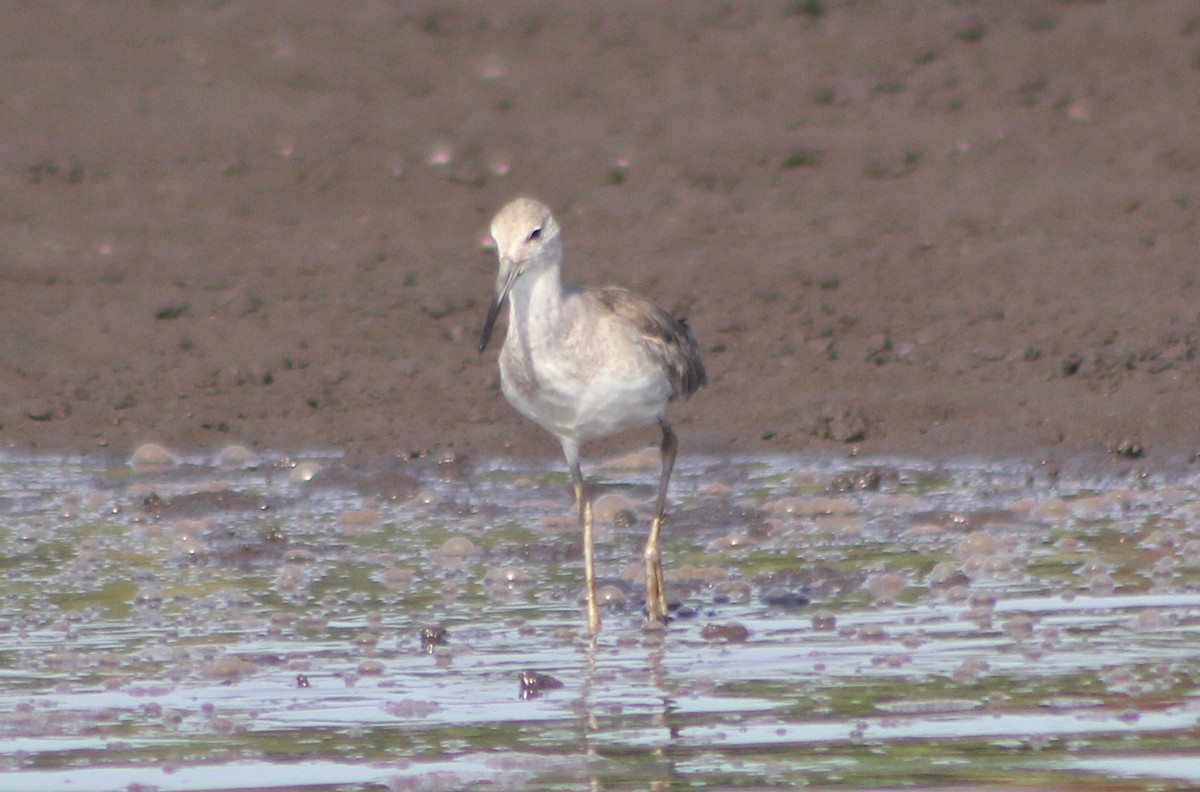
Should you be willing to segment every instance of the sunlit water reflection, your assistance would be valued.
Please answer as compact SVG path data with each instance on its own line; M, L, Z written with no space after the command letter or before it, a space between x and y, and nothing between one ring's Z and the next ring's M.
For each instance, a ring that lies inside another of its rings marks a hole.
M1101 777L1123 776L1125 788L1183 788L1200 781L1200 487L1192 475L1068 474L1023 464L812 461L798 458L680 460L665 543L669 595L681 608L665 633L641 625L639 547L648 522L655 458L638 455L594 468L606 498L597 504L599 569L609 602L600 639L588 641L579 600L582 562L566 476L555 464L452 459L356 464L330 455L291 460L228 452L211 460L140 456L133 467L75 460L9 459L0 466L0 790L325 788L354 789L743 787L768 785L1083 788ZM530 670L544 676L523 698L521 677Z

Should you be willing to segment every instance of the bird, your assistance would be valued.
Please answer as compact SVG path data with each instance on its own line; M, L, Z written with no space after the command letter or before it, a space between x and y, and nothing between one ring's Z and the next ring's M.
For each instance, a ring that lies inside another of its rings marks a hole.
M592 501L581 470L581 444L635 427L656 424L661 430L661 468L653 517L643 552L646 584L646 615L649 623L666 624L667 604L661 561L660 538L670 480L679 443L665 412L669 403L687 398L709 383L698 344L687 323L649 300L623 288L565 285L560 281L563 249L560 227L546 204L523 196L502 207L489 227L499 261L499 272L479 340L479 354L485 352L499 314L507 302L509 309L506 337L499 358L501 390L513 408L557 437L571 474L583 541L588 629L595 636L601 626L596 587Z

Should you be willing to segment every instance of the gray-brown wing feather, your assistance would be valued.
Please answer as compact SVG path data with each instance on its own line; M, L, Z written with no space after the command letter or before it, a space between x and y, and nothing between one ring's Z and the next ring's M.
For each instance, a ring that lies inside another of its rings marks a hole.
M707 376L698 345L686 321L676 318L659 306L625 289L610 287L588 290L599 304L638 329L647 352L661 364L672 385L672 399L688 398L698 389L707 385Z

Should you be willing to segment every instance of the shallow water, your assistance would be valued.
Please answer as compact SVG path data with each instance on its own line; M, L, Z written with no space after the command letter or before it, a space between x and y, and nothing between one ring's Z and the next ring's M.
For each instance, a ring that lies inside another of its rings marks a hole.
M1200 483L1192 475L1064 474L1025 464L815 461L798 458L680 459L665 538L668 593L681 607L665 632L642 627L638 551L648 522L655 458L643 455L591 467L599 483L598 562L609 603L601 636L589 642L579 601L582 564L566 476L556 463L403 460L367 467L330 455L294 460L230 453L218 458L107 467L91 460L9 459L0 469L0 790L216 789L739 788L805 784L824 788L1093 789L1098 777L1122 789L1184 789L1200 782ZM557 681L522 697L521 675L529 670Z

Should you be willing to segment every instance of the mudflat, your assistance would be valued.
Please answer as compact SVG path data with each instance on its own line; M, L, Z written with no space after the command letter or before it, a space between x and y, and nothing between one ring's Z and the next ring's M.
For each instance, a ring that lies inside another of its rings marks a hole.
M494 349L481 357L474 347L496 276L486 223L512 196L535 195L554 209L567 237L564 280L632 288L687 318L701 344L712 384L673 414L684 455L788 452L947 455L1041 454L1184 460L1200 448L1200 18L1193 3L844 3L830 2L530 4L354 2L15 4L0 13L0 241L0 445L14 451L123 454L151 439L177 449L341 449L376 454L558 454L553 440L514 412L500 395Z

